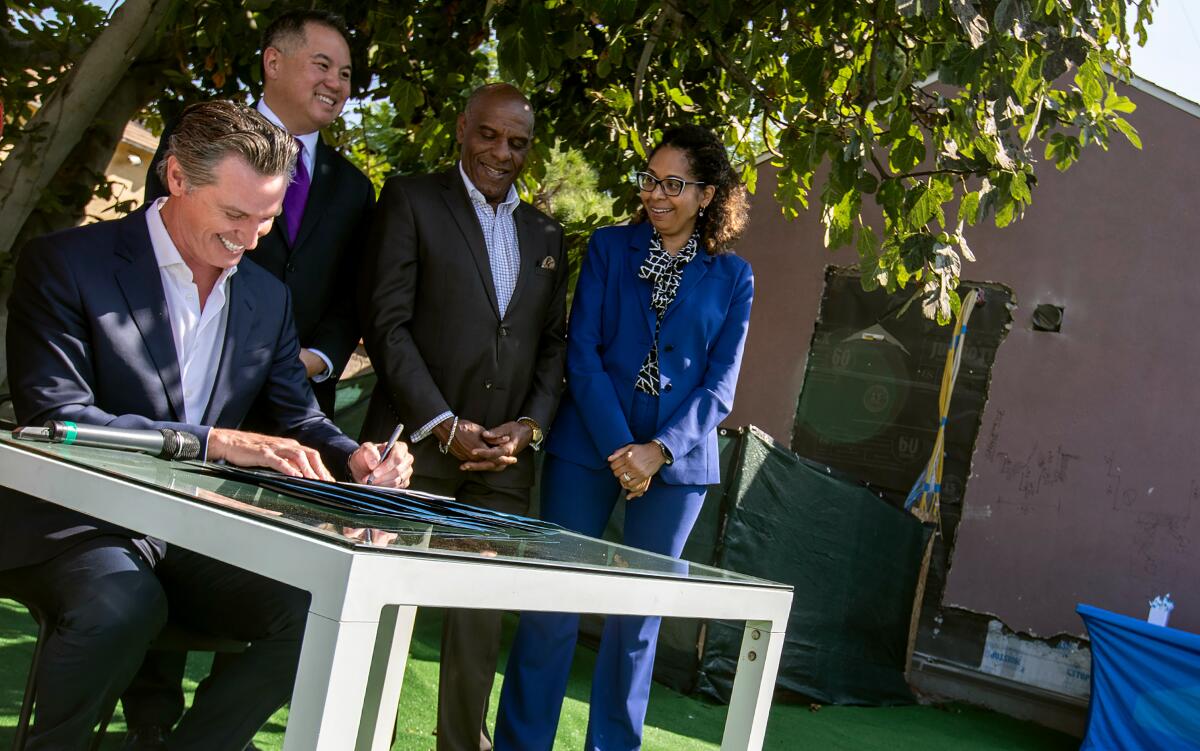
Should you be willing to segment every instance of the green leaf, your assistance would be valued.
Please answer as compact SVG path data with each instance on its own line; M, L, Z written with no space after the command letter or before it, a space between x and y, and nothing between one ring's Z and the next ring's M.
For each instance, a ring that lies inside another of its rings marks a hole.
M1025 173L1019 172L1013 176L1009 187L1010 195L1016 200L1025 203L1029 203L1032 198L1030 190L1028 186Z
M889 165L892 170L902 174L911 171L924 160L926 153L925 146L918 133L917 137L906 137L896 142L889 153Z
M975 226L980 205L980 191L973 191L965 194L961 200L958 211L958 218L959 222L965 222L970 225Z
M856 246L857 252L860 258L860 265L869 261L873 264L877 258L877 252L879 247L878 240L872 228L866 225L861 225L859 229Z
M1104 108L1106 111L1122 113L1133 113L1136 109L1136 105L1132 100L1117 93L1115 87L1109 89L1105 102Z
M1113 122L1114 126L1119 130L1134 147L1140 150L1142 149L1142 143L1139 135L1132 125L1126 120L1122 118L1115 118Z
M391 102L396 111L397 117L406 121L411 120L418 107L424 103L424 95L419 86L407 80L399 80L392 87L390 93Z

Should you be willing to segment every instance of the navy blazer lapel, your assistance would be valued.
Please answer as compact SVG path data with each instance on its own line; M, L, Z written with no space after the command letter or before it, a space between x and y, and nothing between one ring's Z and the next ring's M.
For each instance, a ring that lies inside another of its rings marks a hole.
M228 278L227 321L217 373L203 420L204 425L220 425L220 417L231 396L239 390L239 386L235 381L242 352L240 347L250 340L250 333L253 325L255 304L253 296L243 276L243 269Z
M178 356L175 346L159 268L153 250L145 217L145 209L134 213L125 219L122 233L124 242L117 250L117 254L129 261L129 265L117 271L115 275L143 341L165 390L175 420L182 422L185 415Z
M697 251L696 256L683 267L679 288L674 299L667 309L664 315L664 322L673 312L679 308L684 300L695 288L707 272L715 257L705 251L702 245Z
M628 257L629 272L631 276L631 282L651 336L653 337L657 323L655 313L651 305L652 289L652 283L639 277L640 268L649 254L649 244L652 234L652 228L648 221L635 226L635 230L630 236L630 241Z
M325 213L324 207L328 206L333 188L333 170L332 147L328 146L318 137L314 160L309 192L295 241L290 246L293 251L301 247ZM286 232L281 233L286 239Z
M547 255L549 250L540 237L536 235L532 220L530 207L521 201L514 211L514 222L518 239L519 261L518 274L514 290L506 310L513 310L529 278L542 259Z
M456 167L442 174L443 198L451 215L460 229L474 260L494 312L499 320L499 307L488 254L479 222L456 165Z

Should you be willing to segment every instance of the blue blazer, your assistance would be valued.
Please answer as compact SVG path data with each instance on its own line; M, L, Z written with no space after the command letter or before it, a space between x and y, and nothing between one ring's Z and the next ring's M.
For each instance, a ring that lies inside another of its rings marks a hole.
M288 291L282 283L255 264L242 264L230 281L227 329L210 403L200 424L184 423L181 379L160 276L143 209L125 218L68 230L32 241L21 253L9 306L7 338L8 370L18 422L37 426L49 419L128 428L170 428L190 431L206 442L210 427L237 428L260 393L279 432L318 449L330 470L338 474L357 445L321 414L298 356L299 348ZM39 562L88 537L104 534L133 534L66 509L0 488L0 569Z
M652 228L648 223L602 228L592 235L575 292L568 330L567 365L567 391L546 442L549 453L595 469L607 466L606 458L618 448L635 441L628 424L636 379L654 338L656 319L651 306L651 283L638 278L638 271L648 254ZM661 480L673 484L710 484L720 482L716 428L731 411L750 317L754 278L749 263L733 254L710 255L702 250L684 268L677 296L664 315L659 342L660 388L657 438L667 446L675 460L660 471Z

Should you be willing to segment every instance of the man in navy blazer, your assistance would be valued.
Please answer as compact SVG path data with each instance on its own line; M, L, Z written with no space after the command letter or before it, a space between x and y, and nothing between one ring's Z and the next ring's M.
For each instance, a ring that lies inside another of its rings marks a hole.
M319 412L301 362L287 287L259 267L238 262L269 229L280 208L298 151L294 141L252 109L225 101L190 106L181 119L162 171L171 195L123 219L72 229L33 241L21 254L9 310L8 363L18 421L34 425L52 419L129 428L171 428L196 434L211 461L272 468L289 475L331 479L333 474L403 487L411 473L411 458L402 444L381 464L377 444L357 445ZM166 741L171 749L243 749L260 726L292 693L309 594L231 566L0 487L0 588L43 607L55 621L38 669L38 712L27 750L84 748L96 719L125 688L167 615L194 629L250 642L249 648L203 682L192 707ZM287 439L237 430L252 403L261 397Z

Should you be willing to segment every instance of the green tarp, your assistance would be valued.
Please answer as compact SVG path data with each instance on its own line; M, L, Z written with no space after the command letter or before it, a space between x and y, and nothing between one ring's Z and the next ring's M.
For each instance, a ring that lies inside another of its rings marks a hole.
M912 696L904 679L911 611L922 554L929 532L917 519L887 504L863 486L801 459L752 427L738 432L732 472L722 504L724 522L712 564L722 568L793 585L794 595L777 686L826 703L880 705L912 702ZM743 624L710 620L706 625L698 659L697 690L713 698L728 701L742 639Z

